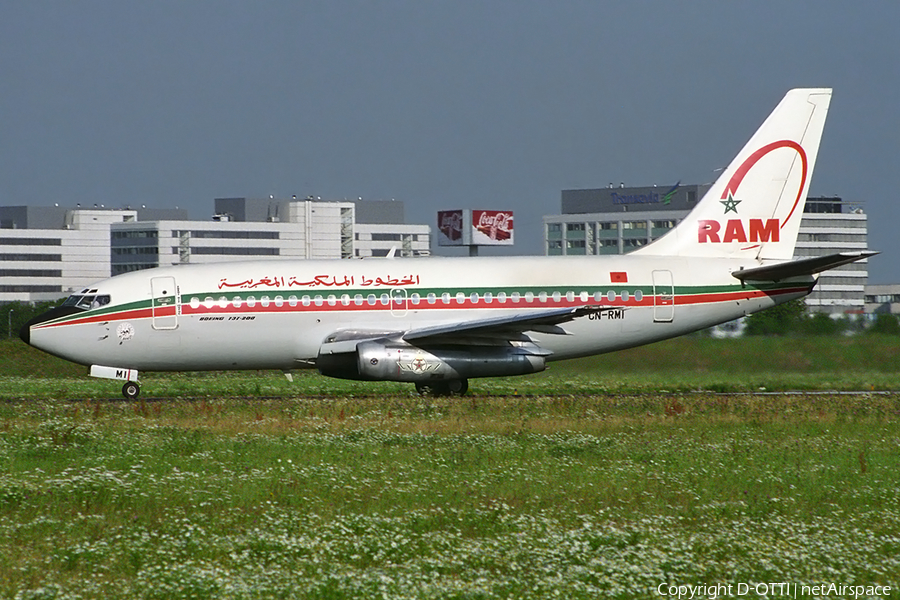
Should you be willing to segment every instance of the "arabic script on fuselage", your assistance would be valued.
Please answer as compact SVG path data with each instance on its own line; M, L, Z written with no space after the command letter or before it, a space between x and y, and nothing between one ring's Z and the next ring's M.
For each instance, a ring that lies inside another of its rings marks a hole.
M293 276L287 277L281 276L253 278L241 280L234 280L227 278L221 278L218 288L254 289L258 287L290 288L297 287L352 287L358 285L362 287L391 287L415 285L419 284L419 275L408 275L400 277L385 276L381 277L323 275L316 275L312 279L300 278Z

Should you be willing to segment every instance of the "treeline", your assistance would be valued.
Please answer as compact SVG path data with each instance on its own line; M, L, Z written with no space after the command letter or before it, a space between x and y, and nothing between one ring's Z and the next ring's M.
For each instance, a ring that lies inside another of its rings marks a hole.
M748 316L745 320L744 335L830 335L864 333L895 335L900 336L900 321L895 314L877 314L873 320L858 318L854 315L844 315L836 319L824 313L810 313L803 299L797 299Z
M33 318L60 304L61 300L33 303L21 302L11 302L0 305L0 331L2 331L2 335L0 339L5 339L18 337L19 331L24 324Z

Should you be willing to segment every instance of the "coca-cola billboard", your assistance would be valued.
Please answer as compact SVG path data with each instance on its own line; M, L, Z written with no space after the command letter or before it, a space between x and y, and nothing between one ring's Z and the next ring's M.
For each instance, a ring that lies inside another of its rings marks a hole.
M512 211L481 210L472 210L472 243L476 245L512 245L514 241L513 215Z
M438 211L438 245L444 246L512 245L514 241L513 236L513 215L512 211L463 209L459 210Z

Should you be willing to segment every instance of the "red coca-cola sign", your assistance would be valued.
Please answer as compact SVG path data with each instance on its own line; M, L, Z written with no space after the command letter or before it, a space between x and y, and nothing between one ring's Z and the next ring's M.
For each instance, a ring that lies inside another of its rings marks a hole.
M473 243L490 245L495 244L513 244L513 211L477 210L472 210Z

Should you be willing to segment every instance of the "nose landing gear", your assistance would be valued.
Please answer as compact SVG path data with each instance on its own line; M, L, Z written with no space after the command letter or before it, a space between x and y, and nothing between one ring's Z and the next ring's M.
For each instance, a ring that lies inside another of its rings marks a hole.
M113 367L109 367L98 365L92 365L90 369L90 375L94 377L110 379L125 380L122 390L123 396L129 400L134 400L139 396L140 388L138 381L138 371L131 369Z
M133 381L128 381L123 385L122 392L125 398L129 400L134 400L138 397L140 392L140 388L138 383Z

